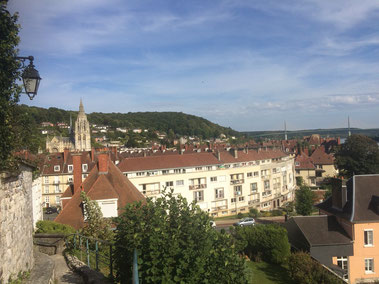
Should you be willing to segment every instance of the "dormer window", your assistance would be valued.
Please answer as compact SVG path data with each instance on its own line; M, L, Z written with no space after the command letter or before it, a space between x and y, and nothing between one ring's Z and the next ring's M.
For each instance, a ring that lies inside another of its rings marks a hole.
M68 172L71 173L73 172L73 165L68 165Z
M300 166L300 163L299 162L295 162L295 166Z
M59 172L60 170L60 166L59 165L55 165L54 168L54 172Z
M82 170L83 172L87 172L88 170L88 164L82 164Z

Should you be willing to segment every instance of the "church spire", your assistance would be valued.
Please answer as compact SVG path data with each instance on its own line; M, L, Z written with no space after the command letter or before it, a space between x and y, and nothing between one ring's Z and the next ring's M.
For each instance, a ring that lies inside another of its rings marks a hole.
M84 111L84 107L82 101L82 99L80 99L79 113L86 113Z

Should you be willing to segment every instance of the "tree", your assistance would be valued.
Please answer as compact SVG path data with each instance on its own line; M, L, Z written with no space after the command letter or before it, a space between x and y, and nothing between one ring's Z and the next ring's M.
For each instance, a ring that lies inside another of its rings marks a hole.
M261 225L241 227L237 227L232 233L236 239L239 245L239 249L250 258L258 260L261 258L270 263L279 264L285 263L290 255L290 245L288 240L287 231L282 227L275 224L268 225Z
M105 219L97 202L89 198L83 190L80 195L83 201L84 213L86 220L86 226L83 228L81 233L86 236L97 239L111 241L113 238L113 233L111 230L111 224L109 219Z
M15 161L13 160L12 151L18 146L17 133L13 126L16 124L16 107L21 89L16 82L20 77L19 64L15 57L17 56L17 46L19 42L18 31L19 33L19 27L17 23L18 14L11 15L6 9L7 1L0 1L0 138L0 170L3 170L15 167Z
M365 174L370 174L379 173L379 149L377 143L373 140L366 136L362 135L356 135L354 134L347 138L346 142L337 151L335 155L336 159L336 164L342 176L349 178L354 175Z
M132 260L134 248L138 253L138 264L140 281L144 283L247 283L246 265L244 260L236 252L234 244L230 235L218 232L211 227L210 217L193 202L189 204L186 199L181 196L174 196L171 191L164 191L161 197L154 201L148 198L145 204L139 203L133 203L126 206L122 215L116 219L117 228L115 239L115 251L114 256L117 273L117 281L124 283L130 283L132 274Z
M295 206L296 211L300 214L306 216L311 214L312 213L313 205L314 193L308 186L302 185L298 191L296 191Z

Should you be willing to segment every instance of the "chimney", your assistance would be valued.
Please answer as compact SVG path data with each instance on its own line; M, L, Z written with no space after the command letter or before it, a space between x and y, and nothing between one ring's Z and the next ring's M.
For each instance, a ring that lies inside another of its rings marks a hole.
M342 211L347 201L347 190L346 185L344 185L341 179L338 179L336 178L331 180L332 182L332 207L334 207L334 208Z
M221 161L221 155L219 150L217 150L217 157L218 161Z
M69 149L68 148L64 148L63 159L64 157L64 162L66 165L68 156L69 152Z
M183 154L185 150L184 149L180 149L180 155L184 155Z
M146 151L143 152L143 157L146 157L147 155Z
M94 162L95 158L95 149L93 146L91 149L91 161Z
M113 155L114 153L115 159L116 160L118 160L117 155L117 146L112 146L111 148Z
M231 151L233 155L233 156L236 160L238 157L238 150L234 148L232 148Z
M78 189L82 182L82 165L81 158L82 154L78 152L74 153L72 153L73 161L73 172L74 186L73 195Z
M107 152L100 152L98 155L98 169L100 174L106 174L108 173L109 155Z

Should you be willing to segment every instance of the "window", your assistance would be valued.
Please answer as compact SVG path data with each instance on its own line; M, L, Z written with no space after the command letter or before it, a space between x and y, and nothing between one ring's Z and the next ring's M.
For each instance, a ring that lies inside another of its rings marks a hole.
M49 178L50 177L46 176L44 178L44 183L47 184L49 183Z
M300 163L299 162L295 162L295 166L300 166Z
M259 177L259 171L255 171L254 173L254 177Z
M174 169L174 173L179 174L177 173L181 173L181 169Z
M264 190L269 190L270 188L270 181L269 180L265 180L264 183Z
M83 180L89 175L87 174L83 174L82 177Z
M46 194L50 193L49 192L49 185L45 185L44 192Z
M45 203L48 205L50 202L50 197L49 196L45 196Z
M252 172L248 172L247 175L248 179L249 178L253 176L253 173Z
M195 170L197 171L201 171L202 169L202 167L196 167Z
M54 172L59 172L60 170L60 166L59 165L55 165L54 168Z
M142 193L147 196L155 195L160 193L160 184L158 183L154 183L150 184L142 184Z
M176 182L176 186L183 186L184 184L184 180L177 180Z
M82 164L82 170L83 172L87 172L88 170L88 164Z
M224 189L222 188L216 188L215 191L215 199L224 198Z
M169 170L162 170L162 174L164 175L169 174Z
M244 201L244 197L242 196L240 197L239 198L239 202L243 202Z
M56 196L55 198L57 206L58 204L59 206L61 202L60 201L60 196Z
M166 187L173 187L173 181L168 181L165 183Z
M337 257L337 265L341 268L345 270L349 269L348 268L347 263L347 257L345 256L339 256L341 257Z
M364 245L367 246L373 246L373 230L371 229L367 230L364 230Z
M194 193L194 199L196 202L201 201L205 200L204 199L204 195L203 191L197 191L195 192Z
M238 186L234 186L234 194L235 196L242 195L242 186L240 185Z
M270 174L270 170L268 169L264 170L261 170L261 175L262 177L267 176L271 175Z
M210 180L212 182L216 182L217 180L217 176L213 177L211 177Z
M73 172L73 165L68 165L68 172L71 173Z
M144 176L145 174L145 172L138 172L137 171L136 176Z
M373 273L374 271L374 259L372 258L366 258L365 261L365 273Z
M59 185L55 185L55 193L60 193L61 192L59 188Z
M236 198L231 198L231 203L235 203L236 202Z
M207 170L210 170L208 171L212 170L212 166L207 166Z
M256 181L255 183L252 183L250 184L251 192L257 192L258 188Z

